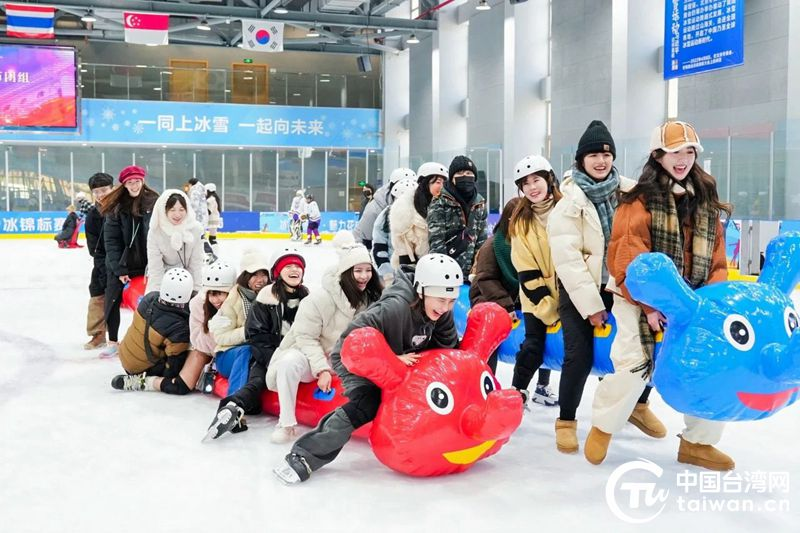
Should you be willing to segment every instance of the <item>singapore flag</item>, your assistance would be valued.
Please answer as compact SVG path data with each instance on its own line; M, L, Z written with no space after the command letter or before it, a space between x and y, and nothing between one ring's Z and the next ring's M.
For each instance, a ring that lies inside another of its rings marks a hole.
M124 12L124 38L125 42L136 44L163 45L168 45L169 15L165 15L146 13L142 13Z

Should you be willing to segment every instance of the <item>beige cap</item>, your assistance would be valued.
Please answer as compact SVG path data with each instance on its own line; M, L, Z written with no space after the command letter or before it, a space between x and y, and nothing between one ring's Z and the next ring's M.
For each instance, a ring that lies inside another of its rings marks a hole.
M704 151L695 129L691 124L680 121L668 121L653 130L651 137L650 146L651 151L659 149L672 153L677 152L688 146L694 146L698 153Z

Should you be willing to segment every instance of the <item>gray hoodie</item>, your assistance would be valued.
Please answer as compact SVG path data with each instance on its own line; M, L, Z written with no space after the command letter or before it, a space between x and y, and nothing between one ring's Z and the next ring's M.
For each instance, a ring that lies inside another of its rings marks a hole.
M334 369L342 381L347 393L361 386L373 384L367 379L349 372L342 362L340 354L343 341L348 334L355 329L365 327L372 327L382 332L391 349L398 355L419 352L434 348L454 348L459 344L452 311L447 313L434 322L429 319L422 308L416 309L410 306L419 298L413 287L413 270L400 270L395 273L395 279L392 285L383 291L381 298L366 310L356 315L342 334L332 352L331 357Z

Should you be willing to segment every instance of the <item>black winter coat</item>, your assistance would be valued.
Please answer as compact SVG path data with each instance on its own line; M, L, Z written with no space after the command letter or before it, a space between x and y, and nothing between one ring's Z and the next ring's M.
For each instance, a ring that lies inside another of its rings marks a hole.
M152 210L158 195L144 190L141 194L146 195L142 200L141 204L142 216L133 216L130 212L121 210L119 206L105 217L104 228L104 239L106 254L106 265L108 272L116 277L126 275L133 277L145 274L147 263L147 238Z
M62 225L61 231L53 238L57 241L70 241L78 223L78 215L74 212L70 212Z
M285 312L285 306L279 302L272 292L272 285L267 285L260 291L248 315L245 326L245 332L246 338L251 347L252 358L259 364L266 368L269 364L274 353L283 339L282 328ZM294 319L286 321L292 323Z
M90 285L89 287L91 296L99 296L103 294L106 286L107 272L105 261L106 255L103 235L104 219L97 207L93 205L87 212L84 227L87 245L86 247L89 253L93 258L94 265L92 271Z

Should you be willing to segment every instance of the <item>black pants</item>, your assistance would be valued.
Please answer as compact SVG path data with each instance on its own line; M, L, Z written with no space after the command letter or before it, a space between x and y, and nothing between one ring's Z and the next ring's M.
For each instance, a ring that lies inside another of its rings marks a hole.
M530 383L536 370L539 369L543 362L545 341L546 337L546 325L540 320L530 313L523 313L523 317L525 330L525 338L516 355L516 360L513 373L512 383L512 387L519 389L528 389ZM540 383L542 377L540 371Z
M352 391L347 393L349 399L348 403L338 408L324 417L316 428L298 439L292 448L291 452L304 458L313 472L334 460L348 441L354 431L375 418L381 401L381 390L372 384L358 387Z
M232 401L244 410L245 414L250 415L260 414L262 410L262 394L267 389L265 377L268 368L253 360L249 370L248 381L243 387L233 394L221 400L219 406L220 408Z
M586 381L591 372L594 360L594 328L588 320L581 317L560 280L558 284L559 296L559 313L561 321L564 341L564 358L559 388L560 420L575 420L577 408L579 407ZM613 295L605 291L604 284L599 291L607 312L611 311L613 300ZM651 387L646 387L639 400L640 403L645 403L649 396Z
M123 289L123 285L119 278L108 272L105 293L105 319L108 334L110 342L117 342L120 324L120 308Z

